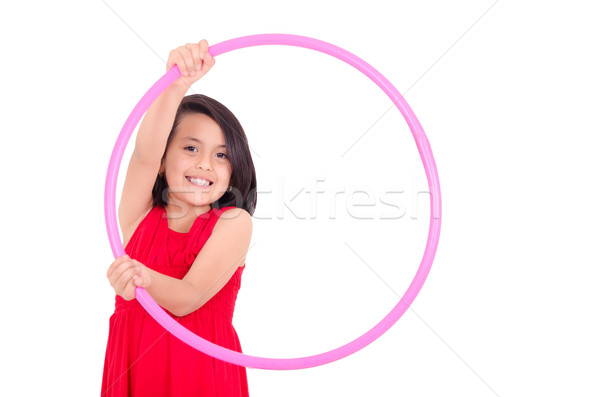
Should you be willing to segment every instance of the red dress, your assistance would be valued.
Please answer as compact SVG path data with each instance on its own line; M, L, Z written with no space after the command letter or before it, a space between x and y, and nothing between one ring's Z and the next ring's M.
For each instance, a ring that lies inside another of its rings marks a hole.
M114 314L110 318L110 322L102 385L102 396L184 397L191 396L218 396L229 397L248 396L246 369L211 357L189 346L170 334L149 315L136 299L126 301L117 295ZM164 207L155 206L146 216L135 231L125 250L130 257L161 273L181 279L186 275L197 255L209 237L221 213L230 207L210 211L199 216L188 233L180 233L169 229ZM240 340L231 322L244 266L239 268L221 290L199 309L183 317L177 317L167 312L185 327L205 339L223 347L241 352Z

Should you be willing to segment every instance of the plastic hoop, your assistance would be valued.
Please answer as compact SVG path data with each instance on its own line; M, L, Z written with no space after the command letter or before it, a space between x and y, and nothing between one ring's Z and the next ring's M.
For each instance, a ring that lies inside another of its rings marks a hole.
M241 37L225 41L209 47L209 53L214 57L241 48L264 45L282 45L302 47L322 52L344 61L366 75L384 91L403 115L411 131L417 146L426 172L430 194L430 227L424 255L416 274L407 290L399 302L386 317L363 335L352 341L336 349L316 355L298 358L285 358L281 359L252 356L227 349L212 343L191 332L166 313L150 296L144 288L136 287L136 298L152 317L172 334L195 349L218 359L241 366L264 369L285 370L309 368L329 363L350 355L363 348L385 333L405 312L415 299L426 279L434 259L438 243L441 226L441 196L437 170L429 142L421 125L412 110L397 89L380 73L364 61L346 50L326 42L303 36L283 34L261 34ZM175 65L151 87L137 104L123 126L112 153L109 164L105 186L105 219L110 244L115 258L125 254L120 238L115 208L115 195L118 173L123 154L130 137L143 115L158 96L172 83L180 77L179 69Z

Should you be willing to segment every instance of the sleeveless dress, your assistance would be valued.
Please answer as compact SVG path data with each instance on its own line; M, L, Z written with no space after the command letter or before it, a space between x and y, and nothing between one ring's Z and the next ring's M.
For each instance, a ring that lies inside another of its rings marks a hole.
M101 395L105 397L142 396L179 397L196 396L243 397L248 396L246 369L211 357L191 347L170 334L148 314L136 299L127 301L116 294L115 301L115 311L110 318L108 340L105 359ZM196 257L209 237L221 213L230 208L214 209L197 217L188 233L180 233L169 229L164 207L155 206L146 216L139 225L125 248L126 254L150 268L164 274L181 279L186 275ZM232 323L233 313L244 267L239 268L223 288L199 309L183 317L177 317L166 311L185 327L206 340L231 350L242 352L240 342Z

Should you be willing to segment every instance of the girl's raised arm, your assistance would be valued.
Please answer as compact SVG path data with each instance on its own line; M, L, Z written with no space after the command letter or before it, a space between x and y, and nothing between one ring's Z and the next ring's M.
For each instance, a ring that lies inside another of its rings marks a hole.
M119 206L119 220L123 236L123 242L124 246L141 220L152 207L152 191L160 166L162 157L165 151L167 140L173 124L178 107L190 86L204 76L216 62L208 52L208 43L205 39L196 44L189 43L170 52L167 64L167 71L175 65L179 67L182 77L175 82L163 92L149 108L142 121L135 142L135 147L128 168Z

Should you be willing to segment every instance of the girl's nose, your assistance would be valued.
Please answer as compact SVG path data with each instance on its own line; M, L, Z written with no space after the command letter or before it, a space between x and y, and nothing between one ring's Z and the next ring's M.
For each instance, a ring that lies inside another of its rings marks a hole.
M202 159L198 161L197 166L198 168L206 170L210 170L210 161L207 159Z

